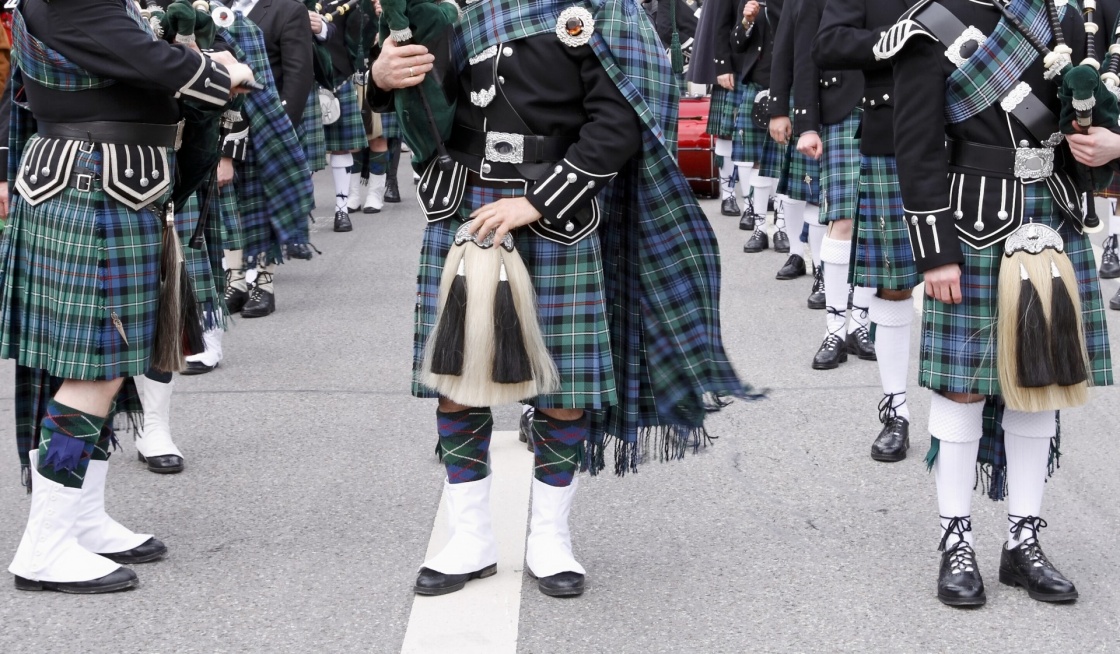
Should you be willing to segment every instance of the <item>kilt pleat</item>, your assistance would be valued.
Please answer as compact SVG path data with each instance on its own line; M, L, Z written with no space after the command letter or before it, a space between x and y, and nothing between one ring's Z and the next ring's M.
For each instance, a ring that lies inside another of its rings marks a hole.
M301 124L296 129L297 135L304 150L307 162L311 172L315 172L326 168L326 138L322 121L322 111L319 101L317 87L314 87L309 95Z
M914 262L908 231L905 225L902 199L898 180L896 162L894 156L862 156L861 161L859 187L859 207L852 281L853 285L879 289L896 290L914 289L922 280Z
M61 379L106 380L143 374L148 368L158 309L158 272L163 222L155 209L164 198L136 212L108 197L97 181L88 193L69 188L34 207L13 194L11 217L0 249L2 296L0 300L0 357L18 360L18 365L41 370ZM101 174L101 153L97 148L92 153L78 152L75 166Z
M219 190L218 201L218 212L221 222L221 240L224 249L230 250L244 249L245 237L240 214L238 198L235 184L229 184Z
M785 165L779 183L777 193L785 195L791 199L803 201L812 204L819 204L821 200L820 169L820 162L804 155L797 151L795 143L796 139L792 139L786 150L788 154L784 157Z
M735 113L734 132L732 140L733 148L732 160L736 162L750 162L758 164L760 171L780 171L785 149L770 137L768 130L760 128L751 120L757 94L764 90L761 86L755 83L747 83L745 87L742 100ZM778 176L761 173L763 177Z
M530 401L540 408L569 408L600 409L617 404L615 382L607 321L602 260L598 235L594 233L575 244L566 246L542 238L525 227L513 232L518 252L530 274L537 297L538 319L545 343L558 369L561 389ZM427 225L420 260L414 339L414 355L412 393L417 397L438 397L435 392L418 381L425 344L434 326L438 310L439 286L445 260L456 231L466 216L476 208L501 198L520 195L501 190L467 187L459 217Z
M983 250L976 250L962 244L965 260L962 268L961 287L964 301L957 305L944 304L927 296L924 301L919 373L919 385L938 391L990 395L1000 395L997 362L997 297L999 264L1004 259L1002 245L995 245ZM1081 309L1089 360L1090 384L1097 386L1111 385L1113 380L1106 321L1094 256L1088 237L1077 233L1067 222L1059 227L1061 221L1051 195L1044 183L1021 186L1024 193L1024 215L1033 217L1036 222L1054 227L1061 235L1079 282Z
M823 225L833 221L855 218L858 205L860 170L860 140L857 136L860 124L862 110L858 108L838 123L822 126L820 133L823 148L822 161L820 168L822 201L820 216Z
M220 324L222 320L221 292L215 282L213 271L213 263L208 254L209 244L200 249L191 248L189 242L197 227L200 215L200 208L197 194L191 196L177 213L175 219L176 229L180 239L185 261L185 266L205 328L210 329Z
M746 87L739 83L731 92L719 86L714 87L710 95L709 112L706 133L716 138L731 139L734 133L735 125L735 114L742 101L746 91Z
M326 152L350 152L360 150L367 146L366 130L362 122L361 111L356 90L352 82L347 80L335 93L340 105L340 116L338 120L331 124L323 126L325 138Z
M396 113L391 111L379 114L381 120L382 132L382 136L387 139L396 138L398 139L403 138L403 131L401 127L399 119Z

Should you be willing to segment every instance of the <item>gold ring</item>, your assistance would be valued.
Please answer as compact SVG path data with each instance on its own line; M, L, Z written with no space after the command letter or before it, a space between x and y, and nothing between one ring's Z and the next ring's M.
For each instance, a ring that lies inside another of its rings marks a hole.
M409 77L411 77L415 76L414 69L414 68L410 66L409 69Z

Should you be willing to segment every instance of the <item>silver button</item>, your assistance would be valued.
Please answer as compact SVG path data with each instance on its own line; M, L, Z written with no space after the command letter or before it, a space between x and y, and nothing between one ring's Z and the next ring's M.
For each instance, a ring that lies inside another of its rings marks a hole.
M588 189L594 189L596 185L595 181L591 180L593 181L588 181L587 186Z
M569 232L569 233L574 231L575 230L575 226L573 222L570 221L566 223L565 227L565 231Z
M983 222L979 220L974 224L974 226L975 230L979 231L983 231L985 226Z
M918 220L919 220L917 216L912 216L911 219L911 223L914 227L918 224Z
M885 101L889 101L889 94L884 94L883 96L883 100Z
M1029 141L1028 141L1024 139L1019 142L1019 146L1022 147L1029 147Z
M870 101L870 105L873 106L875 106L876 102L874 99Z
M837 78L836 77L832 77L834 78L831 78L831 82L835 83L837 82Z
M487 174L491 172L491 168L490 164L486 163L483 163L481 167L482 172Z
M999 210L997 213L998 218L1002 220L1007 220L1009 216L1008 212L1004 210Z
M959 220L963 218L964 216L964 212L958 209L954 213L955 218Z
M567 182L571 184L573 184L577 182L578 178L576 174L574 173L569 173L567 176Z
M926 217L926 224L930 226L933 226L937 223L936 218L934 215L930 215Z
M563 169L562 166L558 165L554 168L554 173L558 173L557 174L561 173Z
M508 57L512 56L513 52L512 48L508 46L506 46L503 50L503 55L507 57Z
M504 85L505 79L504 81L504 76L499 76L498 79L498 83Z

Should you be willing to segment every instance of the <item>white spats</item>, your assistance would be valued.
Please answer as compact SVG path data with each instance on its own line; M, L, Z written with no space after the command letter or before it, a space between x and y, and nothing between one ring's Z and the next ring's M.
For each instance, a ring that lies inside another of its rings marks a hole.
M714 149L716 155L721 158L721 164L719 168L720 181L721 201L730 197L734 197L735 189L735 167L731 160L731 141L724 139L716 139Z
M360 173L350 173L349 200L348 198L347 210L351 212L356 211L361 208L364 200L365 192L368 186L368 180L362 178Z
M477 481L455 484L445 482L444 495L447 501L450 538L447 544L439 554L425 562L422 567L448 574L465 574L475 572L498 562L498 549L493 530L490 501L492 476Z
M88 465L82 488L78 516L73 528L73 532L79 544L88 551L103 554L110 554L123 552L136 548L153 537L149 534L137 534L121 525L107 514L105 507L105 489L109 465L109 461L91 460Z
M585 569L574 558L571 548L571 540L568 519L579 480L577 476L568 487L553 487L534 478L533 483L532 516L526 550L526 562L531 572L539 578L566 572L585 574Z
M170 429L170 403L175 380L165 384L141 375L133 378L135 382L144 412L143 428L135 441L136 450L146 458L170 455L182 457L183 455L172 440Z
M353 156L349 153L336 153L330 155L330 164L336 195L336 211L347 211L350 192L350 172L353 166Z
M1013 549L1029 538L1036 536L1030 523L1026 524L1016 538L1012 529L1020 518L1040 515L1048 470L1051 440L1056 433L1056 416L1054 410L1032 413L1010 410L1005 410L1002 422L1007 459L1007 508L1009 517L1008 532L1008 548Z
M370 212L380 212L384 206L384 197L386 185L386 174L371 174L368 184L368 192L362 207Z
M197 362L210 367L217 365L222 359L223 355L222 344L223 329L219 326L208 330L204 332L203 336L205 348L202 353L186 357L187 362Z
M870 303L870 319L876 326L875 343L879 373L884 396L891 396L893 409L898 416L910 420L909 406L906 401L907 375L910 358L911 326L914 316L913 305L910 299L894 301L872 296Z

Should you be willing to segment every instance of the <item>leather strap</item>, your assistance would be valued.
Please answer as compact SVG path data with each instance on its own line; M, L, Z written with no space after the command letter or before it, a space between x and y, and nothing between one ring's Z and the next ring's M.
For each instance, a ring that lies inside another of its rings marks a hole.
M568 138L524 135L524 153L522 163L551 163L563 159L574 141ZM469 155L485 158L486 148L486 132L473 129L460 124L455 124L452 135L447 144L448 148L462 152Z
M59 138L99 143L173 148L177 147L180 134L180 124L162 125L154 124L102 121L71 123L53 123L38 121L36 130L41 137Z
M1003 178L1015 178L1015 149L981 144L951 139L947 139L950 166L972 174L995 176Z

